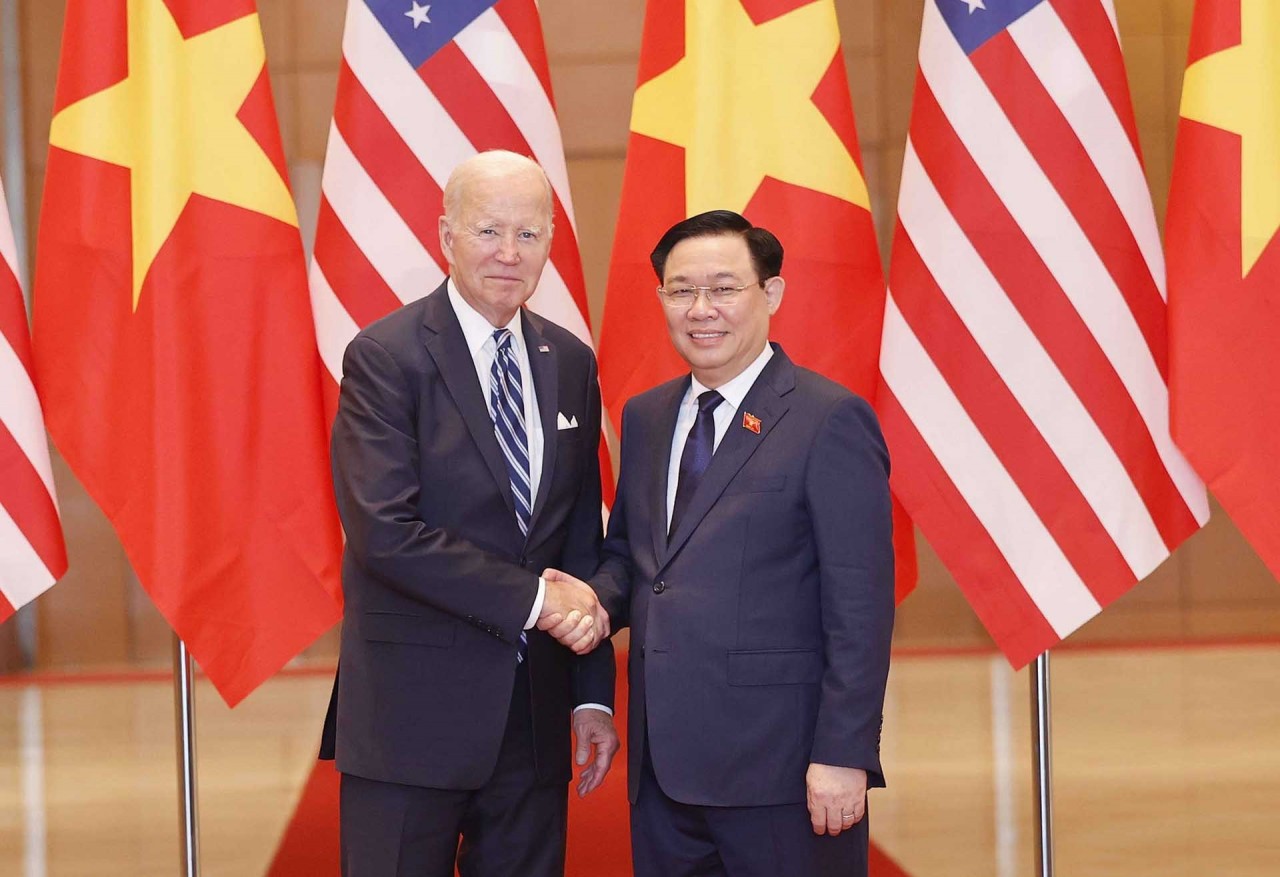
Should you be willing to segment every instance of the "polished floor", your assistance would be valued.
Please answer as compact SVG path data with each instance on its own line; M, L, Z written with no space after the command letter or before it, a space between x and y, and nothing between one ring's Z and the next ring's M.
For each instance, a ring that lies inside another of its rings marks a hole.
M1069 877L1278 877L1280 871L1280 645L1066 650L1052 658L1057 873ZM163 678L134 677L0 682L0 876L46 877L179 874L172 688ZM885 721L884 755L890 786L871 799L873 836L914 877L1009 877L1034 874L1028 672L1012 673L1000 657L984 654L902 654L895 658ZM325 675L303 673L278 677L231 712L202 684L197 705L202 871L206 877L257 877L265 872L312 761L329 685Z

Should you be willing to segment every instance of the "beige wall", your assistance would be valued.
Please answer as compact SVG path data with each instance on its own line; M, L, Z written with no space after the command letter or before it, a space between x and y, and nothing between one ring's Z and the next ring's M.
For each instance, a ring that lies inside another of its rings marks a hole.
M598 325L619 192L643 15L643 0L542 0L541 6L572 184L594 321ZM1083 630L1076 639L1128 639L1248 635L1280 631L1280 589L1220 510L1212 521L1154 575ZM39 601L41 664L51 666L168 660L168 631L137 587L111 530L62 465L57 472L73 566L65 581ZM922 0L836 0L874 210L883 248L888 240L909 113ZM339 64L343 0L259 0L280 119L305 234L314 222L320 173ZM1148 175L1159 215L1163 213L1173 147L1173 131L1193 0L1116 0ZM27 105L28 203L33 229L37 217L63 7L59 0L26 0L22 3ZM922 541L920 586L901 611L896 639L903 645L977 645L988 640L949 577ZM318 656L333 654L331 636L311 651Z

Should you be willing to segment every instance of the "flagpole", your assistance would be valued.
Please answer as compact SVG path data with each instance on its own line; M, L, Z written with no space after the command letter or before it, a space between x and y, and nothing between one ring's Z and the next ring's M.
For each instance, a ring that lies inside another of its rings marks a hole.
M1054 854L1052 808L1051 718L1049 651L1036 658L1033 669L1031 693L1032 723L1034 727L1033 742L1033 759L1035 763L1035 803L1037 827L1036 840L1037 877L1054 877Z
M186 645L175 633L174 638L174 683L181 833L181 853L184 877L199 877L199 827L197 806L195 728L192 664Z

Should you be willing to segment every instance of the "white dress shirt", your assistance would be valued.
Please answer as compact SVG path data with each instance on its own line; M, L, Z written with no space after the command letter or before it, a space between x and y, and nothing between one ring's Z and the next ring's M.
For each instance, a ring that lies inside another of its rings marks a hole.
M742 372L716 389L724 400L712 411L715 428L713 450L717 448L737 414L742 402L773 354L772 346L766 342L763 350ZM687 437L696 420L699 407L697 398L709 389L699 382L696 377L691 377L691 384L681 402L673 433L667 483L667 520L669 529L674 507L679 478L680 463Z
M451 278L447 282L447 294L462 329L491 419L494 415L491 399L491 370L497 354L497 345L492 334L499 328L506 328L512 332L512 350L520 369L530 470L529 474L531 502L536 502L542 471L545 439L522 326L522 313L519 309L505 327L495 327L462 297ZM523 629L528 630L535 626L545 601L546 581L539 576L537 595ZM612 710L600 704L580 704L574 711L591 707L612 714Z
M512 332L512 351L520 368L526 437L528 444L530 470L529 474L531 502L536 502L543 462L544 438L522 327L522 313L518 309L511 321L504 327ZM451 278L447 282L448 295L463 332L491 419L494 415L490 391L492 366L497 354L497 345L492 335L497 329L462 297ZM524 629L530 629L536 624L545 596L545 581L539 577L538 593Z
M521 371L524 416L529 453L531 502L536 501L543 464L544 438L541 419L532 378L528 353L522 329L522 312L518 309L511 321L504 327L512 332L512 350ZM490 416L494 416L490 392L492 366L497 353L497 346L492 334L498 329L467 303L457 291L453 281L449 278L447 286L449 298L460 324L476 369L477 375Z

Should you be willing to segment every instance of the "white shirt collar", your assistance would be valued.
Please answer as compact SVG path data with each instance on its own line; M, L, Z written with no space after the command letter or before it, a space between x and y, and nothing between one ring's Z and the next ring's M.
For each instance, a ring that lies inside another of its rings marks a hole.
M741 373L716 389L727 403L735 410L740 407L747 394L773 355L772 345L766 342L763 350ZM691 377L691 387L685 399L695 399L708 389L695 377Z
M479 353L484 344L492 338L495 328L488 320L471 306L459 293L453 280L447 279L447 293L451 304L461 326L469 350L474 360ZM505 327L512 332L514 344L518 350L523 350L524 344L521 317L521 311L517 310L512 319Z

